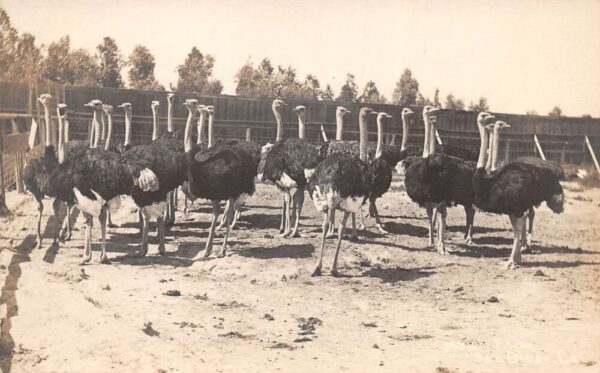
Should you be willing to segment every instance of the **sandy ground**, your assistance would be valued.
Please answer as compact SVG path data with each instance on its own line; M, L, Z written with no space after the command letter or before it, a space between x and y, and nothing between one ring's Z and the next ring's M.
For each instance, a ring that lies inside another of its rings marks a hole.
M449 209L449 247L455 254L442 257L427 247L425 214L403 193L401 183L395 182L393 190L378 202L390 234L383 236L370 226L357 243L343 242L340 270L346 277L309 277L318 255L321 219L307 196L301 238L285 239L278 236L279 195L273 186L261 185L243 215L240 227L232 233L230 254L225 258L194 263L189 259L204 247L209 223L209 204L198 202L189 214L178 213L178 223L167 235L167 257L158 256L154 233L148 257L140 260L124 257L137 246L135 209L128 199L113 220L122 226L109 232L108 249L113 265L98 265L99 252L95 251L92 265L78 267L83 245L83 219L79 216L72 241L52 247L47 216L52 206L46 203L44 222L48 239L41 250L34 250L35 207L30 196L9 194L9 206L15 215L0 222L0 268L2 313L1 362L2 371L51 372L100 372L107 371L172 372L206 371L211 372L321 371L362 372L392 371L453 372L533 371L598 372L600 364L600 189L582 191L572 184L566 185L568 201L564 215L555 216L544 206L538 210L533 253L524 255L524 266L508 272L502 265L508 256L512 240L508 218L477 213L474 246L462 244L463 210L458 208ZM330 239L326 253L324 273L328 271L335 245ZM93 239L100 238L96 222ZM181 296L166 295L177 289Z

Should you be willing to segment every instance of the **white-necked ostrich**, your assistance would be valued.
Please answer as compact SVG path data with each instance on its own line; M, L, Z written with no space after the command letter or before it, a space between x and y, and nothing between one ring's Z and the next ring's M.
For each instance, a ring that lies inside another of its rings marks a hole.
M43 210L43 199L47 196L52 196L52 192L49 183L50 176L59 164L59 159L57 156L55 147L51 143L51 128L50 101L53 97L49 94L43 94L38 98L44 107L45 117L45 145L43 155L28 160L28 162L24 170L24 183L25 189L33 195L38 205L37 236L36 249L41 248L42 242L41 225L41 221ZM59 135L59 143L63 139Z
M195 260L211 255L215 228L220 211L220 201L229 201L231 206L243 194L252 195L255 189L254 179L256 171L252 169L252 162L250 154L246 151L237 147L218 144L202 149L192 144L192 123L197 110L198 102L194 99L187 99L184 105L188 110L188 116L186 124L184 137L185 145L185 163L187 170L187 179L190 191L195 197L211 200L213 213L209 235L204 255L196 255ZM229 209L225 235L221 251L217 255L221 257L225 256L232 218L233 209ZM213 142L211 137L213 132L209 121L209 146Z
M119 154L99 148L89 148L66 158L64 163L60 164L51 175L49 182L50 188L58 200L77 205L78 209L82 211L86 221L85 246L84 258L81 264L87 263L92 259L91 244L91 231L94 217L99 219L101 226L101 263L110 263L106 254L105 238L106 230L106 210L118 207L121 195L134 193L138 190L147 191L156 191L159 187L158 179L153 171L148 168L149 163L143 159L128 159ZM95 116L102 114L102 103L98 100L94 100L86 106L93 106Z
M371 170L364 160L367 155L367 145L366 120L359 121L360 137L359 147L360 151L359 158L342 153L338 153L327 156L316 169L309 182L309 191L316 209L323 214L321 252L316 267L311 275L316 276L321 274L323 256L332 212L339 208L344 214L338 228L338 238L336 251L331 266L330 273L334 276L338 276L337 265L343 234L348 217L351 213L356 214L370 194L372 186ZM373 110L369 108L362 108L360 114L363 118Z
M511 162L496 170L500 129L509 126L504 122L497 120L494 124L492 170L488 175L485 170L485 163L488 135L485 127L494 121L494 117L486 112L478 114L477 123L480 132L481 144L477 167L473 181L473 186L475 193L475 205L484 211L499 214L505 214L509 216L514 233L514 240L511 255L507 264L507 268L513 268L521 264L521 248L524 243L526 212L532 207L540 204L545 201L547 206L555 213L562 213L564 206L564 194L557 176L551 171L547 169L533 166L523 162Z
M258 172L259 180L268 180L272 182L279 188L283 195L283 201L280 231L284 237L299 237L298 229L304 197L304 191L307 185L307 176L311 175L323 157L320 153L318 148L303 139L297 138L282 139L282 131L281 108L286 104L281 100L275 99L272 106L277 124L277 139L275 144L267 151L263 153ZM299 116L299 126L304 126L303 119L304 110L296 108L296 112ZM291 222L292 196L295 209L295 222L292 229ZM300 129L298 133L304 133Z

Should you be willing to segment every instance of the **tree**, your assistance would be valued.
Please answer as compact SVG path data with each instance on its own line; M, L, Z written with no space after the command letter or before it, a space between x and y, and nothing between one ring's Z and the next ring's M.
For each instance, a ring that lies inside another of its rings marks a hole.
M592 116L588 114L584 114L583 116L582 114L582 118L587 119L592 119Z
M41 68L42 54L40 48L35 45L35 36L25 33L19 37L15 54L15 59L13 64L12 73L14 79L20 81L33 81L38 79L41 75Z
M547 114L551 117L560 117L563 115L562 110L559 106L554 106L554 108Z
M413 79L411 70L407 68L404 71L398 82L397 81L396 86L392 95L392 102L397 105L403 105L401 106L411 105L415 105L418 92L419 92L419 83L414 77Z
M213 82L212 77L215 58L209 54L204 55L194 46L191 51L187 56L183 65L178 66L178 76L179 74L176 90L180 92L196 92L202 94L208 94L210 86L212 83L211 90L215 90L219 86L220 82L218 84Z
M72 75L72 79L71 84L76 85L94 87L101 87L100 71L100 67L97 63L96 59L85 49L78 49L71 52L69 58L69 62Z
M469 111L477 112L484 111L489 111L489 108L486 97L480 97L477 103L475 103L471 102L468 108Z
M417 95L415 104L419 106L431 105L433 104L431 100L427 97L425 97L420 93L417 94Z
M213 79L209 81L209 82L205 93L210 96L217 96L222 94L223 86L220 80L216 79Z
M355 76L349 73L347 75L345 84L341 88L340 93L337 99L339 101L356 102L358 93L358 87L355 81Z
M155 63L154 57L147 47L141 45L137 45L129 57L128 63L131 67L128 73L129 81L130 86L135 89L148 90L165 90L156 80L154 75Z
M72 66L70 58L70 38L68 35L62 37L56 42L52 42L48 47L48 54L43 62L42 75L45 78L61 84L69 83L73 85L73 75Z
M526 113L527 116L536 116L538 115L537 111L533 110L528 110Z
M436 88L434 95L433 103L433 107L434 106L438 108L441 108L441 103L439 97L439 92L440 94L439 88Z
M14 76L12 76L12 67L15 61L15 54L18 38L18 32L12 25L7 12L2 8L0 8L0 78L6 80L14 80Z
M333 91L330 85L328 84L327 83L325 90L322 91L321 96L321 100L326 101L334 101L335 96Z
M366 83L366 84L360 97L358 98L359 102L366 103L376 103L383 104L387 102L385 96L381 95L374 81L370 81Z
M444 107L447 109L458 110L464 110L464 106L465 106L463 101L459 99L456 99L452 93L451 93L447 95L445 105Z
M102 43L97 46L98 56L100 60L100 82L103 87L120 88L124 86L121 76L122 59L116 42L112 37L105 37Z

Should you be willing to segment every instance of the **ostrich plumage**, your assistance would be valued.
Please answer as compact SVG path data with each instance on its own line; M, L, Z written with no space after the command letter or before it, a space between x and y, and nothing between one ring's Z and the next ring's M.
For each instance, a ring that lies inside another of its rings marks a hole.
M505 122L495 121L493 115L483 112L479 114L477 123L480 131L481 139L481 147L476 171L473 180L473 186L475 193L475 206L487 212L508 215L514 230L514 241L511 256L508 262L508 268L513 268L519 265L521 261L521 251L525 244L525 228L527 211L543 202L555 213L562 213L564 206L564 194L558 177L551 168L541 167L524 162L511 162L496 170L500 130L509 126ZM487 173L484 166L487 137L488 135L485 127L490 127L493 122L492 167L491 172Z
M331 266L330 273L334 276L338 276L337 263L346 223L350 213L355 214L360 211L362 205L366 200L371 192L373 179L369 165L361 159L366 159L366 121L360 120L360 155L356 157L341 153L329 155L321 162L310 179L308 189L316 209L323 214L321 252L316 267L311 275L316 276L321 275L322 262L329 225L334 219L332 215L336 209L341 209L344 213L338 229L337 247ZM372 110L368 108L362 108L360 113L362 120Z
M185 132L185 164L190 192L197 197L211 200L213 209L213 217L205 252L203 257L208 257L211 253L216 221L220 212L220 201L227 200L231 205L242 196L251 196L255 190L254 180L256 173L252 166L253 162L249 153L241 148L219 144L203 149L199 146L192 146L191 130L192 122L198 105L196 100L187 100L184 104L188 110L188 117ZM225 256L232 218L233 208L228 211L226 231L222 249L218 255L220 257ZM209 126L209 145L212 145L212 131ZM202 258L199 253L195 259Z

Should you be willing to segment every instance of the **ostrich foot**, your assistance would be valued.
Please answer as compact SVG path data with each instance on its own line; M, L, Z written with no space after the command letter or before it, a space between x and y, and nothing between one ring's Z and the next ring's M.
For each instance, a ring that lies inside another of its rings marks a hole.
M532 245L532 239L533 241L532 235L531 233L527 233L526 241L527 245L527 247L533 246Z
M467 245L474 245L474 241L473 241L472 237L466 237L464 243Z
M158 249L159 255L160 255L164 257L165 255L165 246L163 245L159 245Z
M376 224L377 230L378 228L379 233L385 235L389 233L383 226L382 224Z
M357 229L363 231L361 230L366 230L366 228L365 224L361 222L357 227Z
M104 257L103 255L100 261L101 264L111 264L111 261L109 260L107 255L105 253Z
M70 240L71 238L71 232L69 232L65 229L61 229L61 230L58 237L59 240L64 243L66 241Z
M291 230L286 232L285 232L280 235L281 237L286 238L291 238L292 231Z
M42 248L42 241L38 239L36 242L35 249L39 249L38 250Z
M216 254L216 257L219 258L223 258L225 257L227 252L227 248L225 247L223 247L220 252Z
M86 257L81 261L80 260L79 265L82 266L89 264L91 260L91 257Z
M520 248L520 252L523 253L530 253L531 251L531 249L529 245L527 244L525 245Z
M337 268L332 268L330 271L331 276L334 277L340 277L340 273L338 272Z
M513 270L518 268L520 263L520 261L515 261L511 259L502 265L508 270Z
M321 274L321 269L322 269L321 265L318 265L313 271L311 275L313 277L320 276Z

